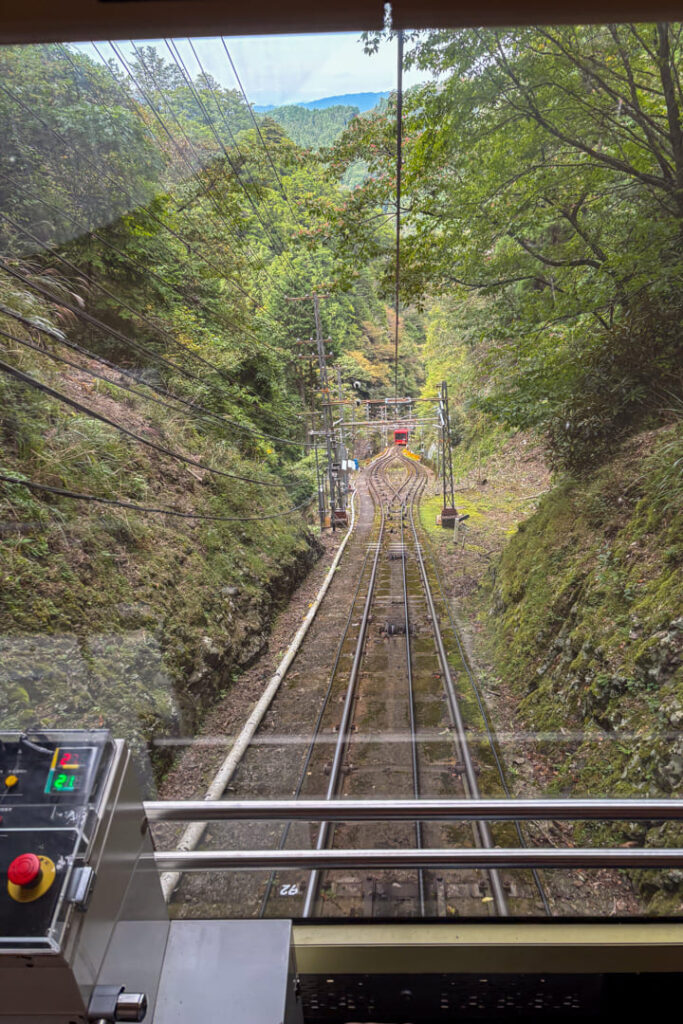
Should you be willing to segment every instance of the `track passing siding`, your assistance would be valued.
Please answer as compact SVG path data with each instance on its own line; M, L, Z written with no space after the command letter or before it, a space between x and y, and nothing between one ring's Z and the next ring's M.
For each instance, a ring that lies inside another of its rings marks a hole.
M229 788L225 798L381 798L504 796L493 746L477 710L473 715L472 688L435 579L435 568L421 543L417 506L431 474L397 449L388 449L364 472L357 492L358 525L316 621ZM369 871L200 873L185 875L172 901L177 915L208 915L371 918L537 915L546 902L539 877L528 872L455 871L400 869ZM504 823L376 822L327 824L212 823L206 832L202 849L329 848L349 849L515 845L522 837L518 829Z

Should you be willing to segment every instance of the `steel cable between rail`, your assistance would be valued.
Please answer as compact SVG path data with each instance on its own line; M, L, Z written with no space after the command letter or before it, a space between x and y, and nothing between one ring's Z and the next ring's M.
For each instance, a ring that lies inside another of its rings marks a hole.
M372 567L351 669L345 697L341 720L338 728L337 739L326 792L326 799L332 799L337 788L340 771L347 744L352 710L355 699L356 682L358 678L372 602L380 554L386 519L383 505L380 501L380 525ZM319 878L319 873L315 868L310 875L302 915L305 919L310 917L316 901ZM327 823L322 823L319 829L315 849L322 850L326 844L329 832ZM377 462L368 479L372 488L372 472L376 472Z
M480 712L501 784L506 796L512 800L512 795L508 785L503 766L498 753L494 735L486 709L475 678L471 670L460 640L459 630L455 622L450 603L446 596L443 584L429 536L424 534L430 554L431 566L441 595L442 603L446 609L451 625L451 629L457 645L459 654L469 680ZM531 872L538 893L547 915L553 916L545 889L536 868L532 868ZM528 844L524 836L519 821L515 821L514 825L521 846L528 849Z
M412 504L409 508L410 520L423 587L433 626L433 632L442 669L444 685L456 733L456 741L465 770L464 774L470 798L475 799L479 798L479 789L473 762L467 739L465 726L451 673L447 655L439 627L439 622L428 578L414 519ZM509 917L507 901L498 870L492 867L488 872L496 908L500 917ZM493 849L495 845L491 833L489 823L485 821L476 822L475 832L479 837L481 846L486 849Z

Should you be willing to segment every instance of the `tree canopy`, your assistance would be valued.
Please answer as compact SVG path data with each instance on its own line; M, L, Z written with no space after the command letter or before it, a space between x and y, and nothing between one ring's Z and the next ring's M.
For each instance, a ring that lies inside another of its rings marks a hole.
M441 31L411 34L405 63L431 76L426 84L409 90L404 107L404 224L402 290L405 299L423 301L441 292L460 296L453 325L456 334L486 344L488 365L496 369L481 403L512 426L542 426L552 433L564 459L584 459L591 444L598 450L616 423L634 422L651 401L658 384L664 389L676 382L683 261L683 135L681 127L681 25L628 25ZM372 209L393 210L395 183L395 101L386 114L352 122L334 150L332 164L338 173L362 154L369 163L370 179L354 191L356 229L351 245L373 257L384 251L388 281L393 273L391 246L367 220ZM469 293L482 297L478 303L464 301Z

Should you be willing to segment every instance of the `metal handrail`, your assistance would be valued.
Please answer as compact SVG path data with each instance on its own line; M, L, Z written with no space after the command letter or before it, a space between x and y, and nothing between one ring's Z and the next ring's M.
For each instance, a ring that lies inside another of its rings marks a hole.
M489 869L570 868L680 868L683 864L683 849L639 848L474 848L437 849L281 850L267 851L220 850L214 851L173 851L157 852L151 855L160 871L179 871L229 869L238 871L248 869L279 870L299 869L323 871L332 869L423 868L458 869L465 868Z
M683 820L683 800L661 799L480 799L471 800L464 799L380 800L227 800L149 801L143 805L149 821L195 821L284 820L314 822L397 820L421 821L438 820L481 820L496 821L519 820Z

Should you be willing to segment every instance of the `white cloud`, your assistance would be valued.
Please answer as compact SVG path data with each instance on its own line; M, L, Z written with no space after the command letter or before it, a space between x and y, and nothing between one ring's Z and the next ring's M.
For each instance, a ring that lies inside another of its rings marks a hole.
M347 93L392 90L396 83L396 42L386 42L374 56L365 55L359 34L353 33L227 37L226 42L250 101L258 105L293 103ZM220 40L215 38L193 39L201 63L220 83L228 87L235 87L235 80ZM178 48L191 74L196 75L199 69L186 40L177 40ZM165 59L171 59L165 46L158 41L144 41L142 45L154 44ZM404 84L408 86L421 79L415 72L404 73ZM95 56L89 44L80 44L90 55ZM122 48L127 55L131 49L123 42ZM104 46L105 55L110 56L109 48Z

